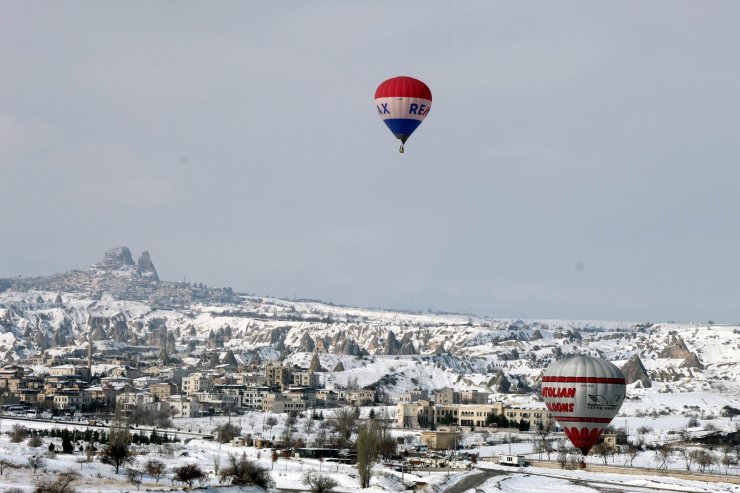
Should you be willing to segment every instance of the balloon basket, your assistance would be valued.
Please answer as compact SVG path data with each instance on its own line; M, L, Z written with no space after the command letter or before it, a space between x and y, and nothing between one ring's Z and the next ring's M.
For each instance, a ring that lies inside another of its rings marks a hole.
M582 460L579 465L580 468L582 469L586 469L586 464L584 460Z
M404 147L402 144L399 149L399 153L403 154L405 151Z

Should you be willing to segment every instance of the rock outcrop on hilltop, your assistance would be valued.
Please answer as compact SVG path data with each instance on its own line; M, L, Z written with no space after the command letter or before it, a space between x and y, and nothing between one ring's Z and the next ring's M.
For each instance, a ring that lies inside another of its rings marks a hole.
M131 267L135 265L130 251L126 246L113 248L105 252L102 264L96 264L100 267L111 270L117 270L126 267Z
M628 384L631 384L639 381L644 389L652 386L652 383L646 370L638 354L633 354L621 369Z
M22 292L36 291L47 291L60 293L54 303L62 303L61 293L85 293L91 300L101 300L104 293L118 300L146 302L157 308L183 308L195 301L209 303L235 303L241 299L229 288L210 288L201 284L196 284L161 281L148 251L142 252L138 262L134 262L131 252L125 245L108 250L104 253L103 260L84 270L74 270L64 273L46 276L0 279L0 292L11 290ZM48 302L36 301L37 305L52 303L51 298Z
M140 274L145 277L149 277L150 279L156 281L160 281L156 270L151 260L150 255L148 251L143 251L137 263L137 269Z

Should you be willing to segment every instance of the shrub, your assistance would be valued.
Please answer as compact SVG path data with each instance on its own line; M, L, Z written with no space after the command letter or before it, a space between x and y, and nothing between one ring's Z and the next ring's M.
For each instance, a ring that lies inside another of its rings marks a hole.
M224 425L218 426L214 429L214 433L217 437L219 443L226 443L230 441L241 434L241 428L234 425L230 423L225 423Z
M23 426L16 424L12 427L10 434L10 441L13 443L19 443L23 441L27 438L29 434L27 429Z
M155 480L155 483L158 483L161 479L165 477L166 473L166 468L165 463L161 461L156 459L149 459L144 466L144 471Z
M192 488L194 482L197 481L203 480L206 476L203 470L196 464L187 464L175 468L173 471L172 481L187 484L189 488Z
M28 439L27 445L30 447L38 447L42 445L43 445L43 441L40 436L35 435Z
M134 468L127 468L126 471L126 476L129 482L135 486L139 489L142 483L142 479L143 477L144 471Z
M334 479L324 475L311 472L307 472L304 476L304 484L309 488L312 493L327 493L332 491L338 484Z
M37 469L46 465L46 460L43 456L39 455L34 455L27 458L28 465L33 471L35 475Z
M33 493L74 493L75 489L73 485L79 478L80 476L77 472L70 470L69 471L63 472L54 477L44 477L36 483L36 488Z
M272 486L272 481L268 470L247 459L245 453L240 456L229 455L228 464L220 471L220 478L222 482L228 482L233 485L238 486L255 485L265 489Z

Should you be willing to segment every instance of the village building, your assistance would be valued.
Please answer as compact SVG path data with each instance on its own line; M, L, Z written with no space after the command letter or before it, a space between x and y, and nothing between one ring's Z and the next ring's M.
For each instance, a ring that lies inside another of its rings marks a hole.
M429 449L436 450L452 450L456 449L458 437L458 433L453 431L421 431L421 442L427 445Z
M442 425L452 425L481 427L489 424L489 416L504 416L511 422L515 423L524 422L534 426L553 427L554 423L549 413L544 407L516 408L505 407L503 403L479 404L459 404L439 405L429 400L422 400L414 403L398 403L396 407L396 425L401 428L430 428Z

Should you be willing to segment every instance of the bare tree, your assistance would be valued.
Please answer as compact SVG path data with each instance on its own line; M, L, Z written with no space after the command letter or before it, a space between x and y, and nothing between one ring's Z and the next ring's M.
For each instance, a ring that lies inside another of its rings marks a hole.
M13 443L19 443L25 440L29 436L29 432L25 426L14 424L11 429L10 436L10 441Z
M384 431L379 420L372 420L362 426L359 430L356 444L357 452L357 466L360 482L360 487L365 488L369 487L373 466L380 460L381 444L385 441Z
M46 466L46 460L43 456L39 455L34 455L27 458L28 465L33 471L34 475L38 468Z
M537 426L536 436L537 434L536 451L541 454L546 452L547 456L547 459L550 460L550 455L554 450L551 442L549 439L551 432L550 426L546 426L541 424ZM485 430L484 435L484 440L488 441L486 436L491 434Z
M219 443L226 443L230 441L241 434L241 428L237 426L230 423L225 423L222 425L218 426L213 430L216 436Z
M126 476L129 482L137 487L137 490L139 490L142 483L143 476L145 471L135 468L128 468L126 471Z
M307 435L311 435L315 423L313 419L307 419L304 424L303 428L303 432Z
M329 441L329 431L331 428L331 424L326 420L320 422L318 431L315 437L314 441L316 447L322 448L326 446Z
M351 437L357 426L358 422L357 415L355 409L351 407L344 407L337 410L335 414L335 419L331 421L333 431L338 435L337 439L339 447L346 447L349 445Z
M166 476L166 468L165 463L157 459L150 459L145 463L144 467L145 472L155 480L155 484L158 484L159 481Z
M669 444L662 444L655 452L657 465L658 465L657 469L667 469L667 464L674 452L674 448Z
M562 440L558 442L557 454L557 458L559 465L560 463L561 468L565 469L567 465L568 461L568 450Z
M175 468L173 471L172 481L188 484L188 488L192 488L194 482L197 481L203 480L206 476L202 469L196 464L185 464Z
M311 472L307 472L304 476L303 482L309 488L312 493L327 493L332 491L339 484L334 480L328 476Z
M738 460L731 452L732 450L730 446L726 446L722 448L720 460L720 464L725 467L725 474L728 474L729 467L733 466L738 464Z
M100 460L102 463L112 465L115 469L117 475L121 466L125 464L133 464L134 460L133 454L129 446L131 439L128 425L119 409L111 424L108 434L108 443L105 448L101 451Z
M602 441L594 446L593 450L595 454L601 456L605 466L607 465L607 461L609 457L613 454L613 448L606 443Z
M220 476L220 480L236 486L240 486L255 485L265 489L272 486L273 482L267 469L254 462L247 459L246 454L242 454L241 456L229 455L228 462L226 466L221 470Z
M677 447L676 452L677 455L684 460L686 471L690 471L692 465L698 457L698 450L694 449L690 449L685 447Z
M221 455L217 452L212 455L212 460L214 468L214 475L218 476L220 468L221 460Z
M265 423L270 429L270 438L272 435L272 428L278 423L277 419L273 416L271 416L266 419Z
M283 432L281 436L281 441L284 447L291 447L293 443L293 435L296 430L297 417L298 417L296 412L289 412L285 423ZM309 420L310 423L313 420Z
M713 453L703 449L698 451L698 452L696 461L699 467L700 472L704 473L708 467L711 471L711 466L717 463L717 457Z
M69 470L59 474L54 477L43 477L36 483L36 487L33 493L74 493L75 490L73 484L79 479L80 475L75 471Z
M636 444L630 443L628 446L627 450L627 454L630 466L631 468L633 465L633 463L635 459L639 454L641 450L640 446Z

